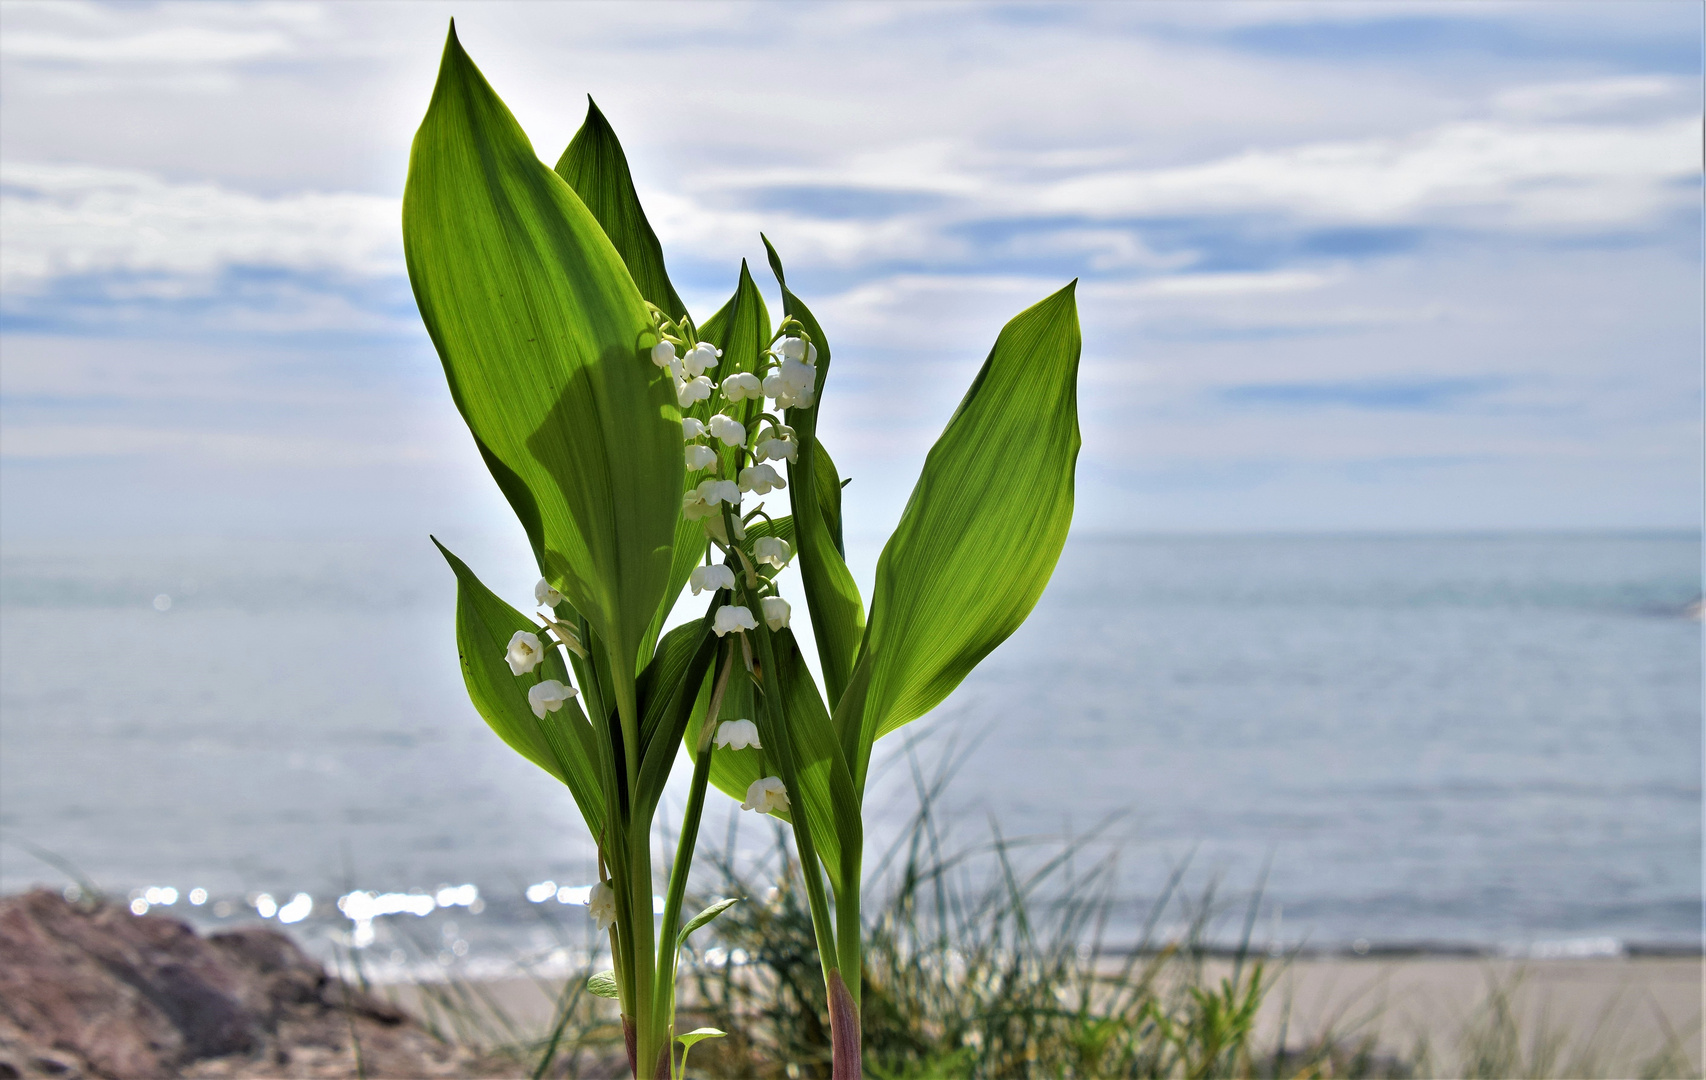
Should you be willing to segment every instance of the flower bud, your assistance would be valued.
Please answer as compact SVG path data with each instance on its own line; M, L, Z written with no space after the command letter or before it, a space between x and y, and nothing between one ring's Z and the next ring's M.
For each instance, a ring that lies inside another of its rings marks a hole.
M745 445L747 434L745 426L735 419L720 413L711 417L708 426L710 433L729 447Z
M669 368L676 359L674 347L669 341L660 341L651 349L651 360L658 368Z
M685 447L685 466L688 471L701 471L714 465L717 461L717 453L713 448L703 445L695 444Z
M615 891L606 883L601 881L592 886L589 892L587 904L589 915L596 923L599 932L605 932L616 920L617 912Z
M789 625L791 613L791 605L784 599L778 596L768 596L761 599L761 607L766 623L772 631L779 631Z
M704 591L714 591L720 589L733 589L736 584L735 574L729 566L718 564L716 565L696 567L690 574L689 583L693 594L697 595Z
M771 565L779 569L785 565L790 557L790 547L787 541L779 537L765 536L756 539L753 550L755 563Z
M784 785L780 778L771 776L753 782L749 787L742 805L742 810L756 810L762 814L768 814L775 810L789 810L789 802Z
M505 658L513 674L518 676L532 671L544 658L545 650L539 638L533 633L526 631L517 631L512 636L506 648Z
M758 728L752 720L738 719L731 721L724 721L718 726L714 741L715 747L727 747L734 750L748 748L761 748Z
M717 636L721 637L733 631L756 629L758 624L749 609L743 606L725 606L718 609L714 620L713 629Z
M801 360L807 355L807 342L797 337L787 337L779 341L775 350L776 354L786 359Z
M553 608L563 600L559 591L549 585L545 579L541 578L536 584L534 592L537 604L542 607Z
M555 680L544 680L529 688L527 695L528 701L536 717L543 719L547 712L554 712L560 710L565 702L578 695L576 689Z

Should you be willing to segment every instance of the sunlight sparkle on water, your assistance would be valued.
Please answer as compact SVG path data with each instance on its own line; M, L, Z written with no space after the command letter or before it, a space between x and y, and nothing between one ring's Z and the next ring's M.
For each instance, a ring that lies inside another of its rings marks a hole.
M277 917L281 923L289 924L299 922L306 918L311 914L313 907L313 900L309 894L299 892L294 895L290 901L277 910Z

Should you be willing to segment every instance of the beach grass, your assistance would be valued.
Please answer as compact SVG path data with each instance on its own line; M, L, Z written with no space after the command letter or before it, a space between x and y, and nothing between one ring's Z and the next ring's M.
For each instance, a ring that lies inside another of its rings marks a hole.
M950 753L929 777L912 761L919 810L868 875L863 1017L865 1073L878 1080L921 1080L934 1077L1185 1078L1490 1078L1699 1077L1700 1019L1676 1026L1659 1017L1660 1038L1631 1043L1627 1019L1644 1006L1638 995L1612 999L1590 1025L1560 1022L1523 1005L1525 974L1521 967L1492 971L1479 1001L1446 1031L1397 1031L1382 996L1369 991L1342 1004L1327 1022L1293 1025L1282 979L1296 959L1250 948L1260 888L1239 905L1223 905L1212 892L1184 896L1178 866L1134 943L1106 944L1115 880L1113 855L1094 855L1098 830L1072 841L1004 837L996 826L977 843L957 843L936 810L957 758ZM701 1042L692 1053L691 1076L798 1080L831 1075L827 1014L809 911L786 834L779 827L768 859L739 858L733 831L719 849L703 852L699 899L744 898L693 939L683 965L678 1026L722 1028L729 1037ZM586 993L586 980L601 963L590 961L567 977L530 976L551 1005L548 1024L525 1020L478 981L456 979L416 987L411 1004L439 1037L512 1061L518 1073L535 1077L626 1075L620 1024L613 1003ZM581 919L572 930L542 906L535 910L568 955L591 955ZM1230 918L1240 930L1231 947L1210 945L1212 933Z

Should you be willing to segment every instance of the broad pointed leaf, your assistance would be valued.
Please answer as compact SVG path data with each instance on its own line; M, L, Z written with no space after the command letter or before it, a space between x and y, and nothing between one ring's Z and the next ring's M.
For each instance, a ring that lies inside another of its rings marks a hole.
M714 602L704 619L677 627L664 637L638 682L643 754L637 781L636 808L639 819L648 820L661 794L694 710L708 707L708 679L719 642L710 629L718 604Z
M843 852L858 858L863 849L858 803L849 767L836 740L833 723L791 630L784 629L771 636L779 669L778 678L785 701L784 710L798 763L801 791L787 793L792 807L805 807L818 855L840 881ZM731 797L741 801L754 780L781 774L769 745L763 748L715 749L709 778L713 784ZM749 677L738 668L727 689L718 719L756 719L758 693ZM695 754L706 705L702 702L683 741ZM771 815L791 822L791 812Z
M413 144L403 206L404 252L418 307L443 364L452 394L488 465L523 523L545 576L588 621L617 671L631 679L643 639L667 587L684 473L678 413L670 379L645 355L655 337L645 305L622 259L591 212L563 179L540 163L516 121L459 45L452 28L429 109Z
M865 610L856 584L843 558L839 536L839 489L832 496L838 518L833 528L825 518L819 486L824 469L815 463L817 406L807 409L790 409L787 418L799 438L798 460L789 467L790 495L799 558L798 562L830 705L834 708L846 688L865 625ZM830 345L810 311L787 287L780 258L765 237L769 262L782 290L785 312L806 327L817 349L817 401L821 402L831 360Z
M570 682L561 654L552 648L532 674L514 675L505 658L510 639L518 631L534 632L546 641L540 627L487 589L464 563L434 539L458 579L456 639L465 685L478 712L505 743L568 786L594 837L601 832L606 803L599 779L597 738L578 702L571 699L558 710L536 718L527 699L528 690L542 679Z
M587 114L582 126L557 162L554 171L570 185L596 218L622 258L642 296L677 320L686 312L666 273L662 249L637 197L625 153L608 122L589 95Z
M979 661L1020 626L1044 590L1065 541L1073 511L1074 469L1080 443L1076 409L1076 377L1081 347L1073 284L1016 316L1003 329L985 363L929 455L900 522L880 557L870 623L860 660L867 679L854 772L862 791L872 742L938 705ZM838 709L838 722L850 722L850 712Z

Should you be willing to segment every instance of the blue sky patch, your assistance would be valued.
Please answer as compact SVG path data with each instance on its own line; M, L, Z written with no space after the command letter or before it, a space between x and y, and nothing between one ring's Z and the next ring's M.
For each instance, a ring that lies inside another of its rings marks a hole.
M1368 410L1417 411L1437 411L1452 408L1502 388L1506 381L1499 378L1426 378L1383 380L1262 383L1247 384L1223 389L1216 394L1223 403L1234 405L1288 408L1344 407Z

